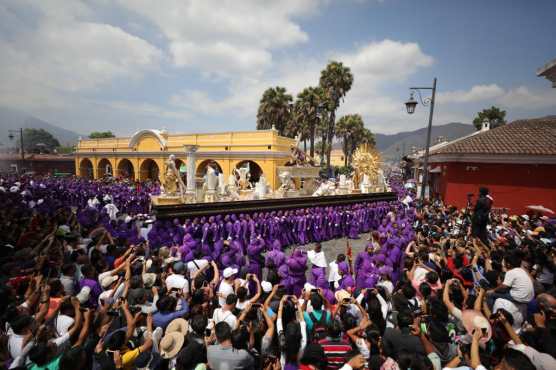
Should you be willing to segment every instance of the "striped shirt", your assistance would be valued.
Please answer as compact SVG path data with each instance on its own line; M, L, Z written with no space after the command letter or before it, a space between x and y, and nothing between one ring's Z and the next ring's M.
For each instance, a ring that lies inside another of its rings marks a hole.
M327 337L327 338L319 341L319 343L322 347L324 351L327 362L327 367L326 365L325 370L336 370L341 368L349 359L349 355L352 350L352 346L348 341L341 338L336 338Z

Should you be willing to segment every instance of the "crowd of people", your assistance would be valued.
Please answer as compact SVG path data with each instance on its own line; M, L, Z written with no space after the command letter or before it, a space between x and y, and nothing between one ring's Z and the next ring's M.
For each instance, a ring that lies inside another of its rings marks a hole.
M0 360L5 368L18 369L304 369L435 369L469 368L532 369L556 369L555 219L536 213L517 215L491 213L492 200L485 188L473 206L461 210L438 201L416 205L410 192L394 177L389 182L400 201L360 203L352 206L316 207L293 211L218 216L169 222L151 220L148 215L148 195L159 190L153 185L44 178L8 178L0 180L1 258L0 317L1 323ZM332 239L346 239L346 249L333 252L326 250ZM359 253L353 252L348 239L357 239L365 245Z

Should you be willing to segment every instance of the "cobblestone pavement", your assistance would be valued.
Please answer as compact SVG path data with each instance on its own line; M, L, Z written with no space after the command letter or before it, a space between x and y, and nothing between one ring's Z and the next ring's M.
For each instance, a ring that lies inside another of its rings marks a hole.
M335 239L324 242L321 243L324 252L328 263L334 260L338 254L342 253L346 254L346 245L348 240L352 248L352 253L354 262L355 262L355 258L358 253L363 250L368 242L369 237L369 233L359 234L359 239L354 239L356 240L345 238ZM305 251L315 248L314 247L314 242L307 245L296 247ZM288 256L292 253L295 247L289 247L286 252ZM308 262L307 277L308 279L310 276L310 262ZM327 273L328 275L328 268Z

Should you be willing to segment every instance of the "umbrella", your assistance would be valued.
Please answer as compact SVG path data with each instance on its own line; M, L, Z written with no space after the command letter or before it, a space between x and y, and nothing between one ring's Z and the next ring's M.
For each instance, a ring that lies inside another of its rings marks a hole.
M552 210L541 205L530 205L526 208L539 212L544 213L554 214L556 213Z

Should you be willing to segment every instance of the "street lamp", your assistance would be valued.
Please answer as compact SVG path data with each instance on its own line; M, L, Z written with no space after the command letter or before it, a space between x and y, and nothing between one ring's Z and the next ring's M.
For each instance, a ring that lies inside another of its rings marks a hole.
M410 87L410 99L405 103L408 114L413 114L417 105L417 102L414 98L414 93L417 92L420 101L423 106L430 106L429 118L427 132L427 136L423 168L423 180L421 186L421 200L424 201L425 195L425 188L428 184L428 166L429 152L431 137L432 124L434 109L436 89L437 78L434 78L432 87ZM421 94L421 90L431 90L432 94L431 98L425 98L423 101Z
M19 131L20 137L20 141L21 159L24 160L25 158L24 151L23 132L23 128L18 129L20 130L8 130L9 131L9 135L8 136L11 142L15 137L14 133L16 133Z
M413 114L415 110L417 103L417 102L414 98L414 93L415 92L411 91L409 100L405 103L408 115L409 114Z

